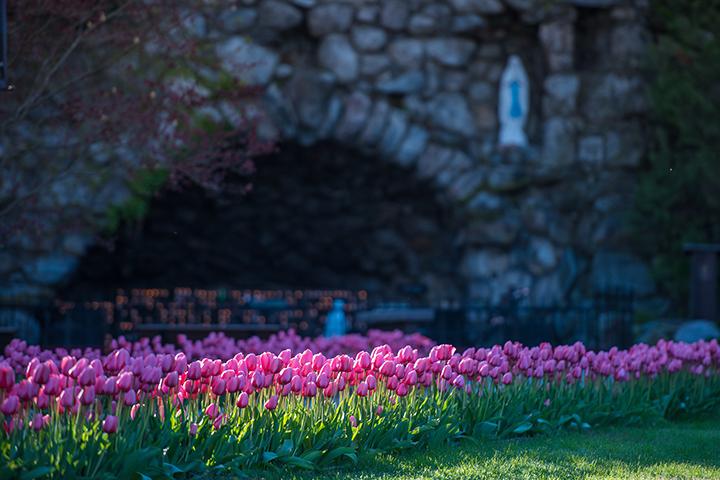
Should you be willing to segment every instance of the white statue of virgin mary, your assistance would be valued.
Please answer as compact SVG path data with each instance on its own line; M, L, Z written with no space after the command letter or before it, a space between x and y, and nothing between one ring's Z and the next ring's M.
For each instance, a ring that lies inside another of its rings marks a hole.
M529 81L521 60L517 55L511 55L500 81L499 104L499 119L500 123L499 146L509 146L522 147L527 146L527 137L524 131L529 109Z

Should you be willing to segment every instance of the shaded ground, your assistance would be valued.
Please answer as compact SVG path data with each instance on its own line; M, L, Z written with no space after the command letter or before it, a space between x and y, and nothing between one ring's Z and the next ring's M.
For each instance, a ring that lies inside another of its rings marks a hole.
M410 451L395 455L385 455L361 462L358 466L322 473L281 473L279 478L316 479L485 479L720 479L720 416L699 421L665 424L650 428L618 428L604 429L590 434L564 433L556 436L511 440L486 441L476 444L467 442L458 447L449 447L439 451ZM269 473L266 478L273 478L277 474Z

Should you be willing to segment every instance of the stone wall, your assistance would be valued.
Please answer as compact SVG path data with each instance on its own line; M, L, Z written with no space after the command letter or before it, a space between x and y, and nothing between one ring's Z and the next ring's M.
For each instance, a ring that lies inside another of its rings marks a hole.
M456 269L471 298L497 301L510 289L525 289L535 303L546 303L586 295L594 289L632 287L641 295L650 295L655 290L646 266L624 246L623 218L633 194L635 172L645 151L643 124L645 109L644 80L640 73L649 36L645 23L647 0L346 0L242 0L219 15L208 16L199 7L187 25L193 34L208 40L226 72L250 84L263 86L266 93L259 104L246 106L263 114L262 136L309 146L328 139L399 165L436 185L448 203L465 215L466 223L453 232L461 259ZM0 256L0 273L15 290L57 285L71 273L87 244L88 235L70 232L47 248L16 243L13 251ZM527 130L531 146L523 149L498 149L497 83L510 54L520 55L530 78L531 109ZM208 115L226 119L238 114L220 105ZM193 85L198 79L184 78L185 85Z

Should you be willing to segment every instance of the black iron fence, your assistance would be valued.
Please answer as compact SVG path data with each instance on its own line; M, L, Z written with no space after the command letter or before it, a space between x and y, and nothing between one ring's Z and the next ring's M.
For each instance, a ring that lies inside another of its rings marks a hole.
M123 335L130 339L159 335L166 341L174 341L178 333L199 338L214 330L236 337L261 336L291 328L305 336L317 336L323 333L326 320L337 298L343 300L342 308L350 331L363 332L370 328L393 329L422 333L439 342L446 342L459 346L490 345L512 339L531 346L546 340L555 344L583 341L589 348L627 347L633 342L634 295L625 291L603 292L581 303L543 306L525 304L520 298L497 305L449 302L440 305L424 306L403 304L371 303L365 291L329 290L239 290L143 289L118 292L112 300L74 302L59 301L46 305L0 305L0 346L16 335L48 346L102 346L108 338Z

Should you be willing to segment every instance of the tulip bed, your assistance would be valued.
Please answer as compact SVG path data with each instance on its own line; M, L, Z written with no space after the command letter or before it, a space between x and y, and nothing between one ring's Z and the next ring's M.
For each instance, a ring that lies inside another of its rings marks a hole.
M156 341L116 342L116 349L104 356L92 349L84 352L44 351L15 340L0 358L0 411L4 418L0 441L0 478L19 476L26 478L180 478L205 472L241 475L251 469L316 469L357 460L361 456L419 446L438 447L464 438L507 437L538 434L565 429L581 431L607 424L634 424L710 410L720 405L720 349L716 340L688 344L662 341L652 347L641 343L627 350L587 351L581 343L553 347L547 343L533 348L510 342L490 348L472 348L459 353L450 345L427 346L425 338L410 337L422 344L394 349L388 345L331 356L311 349L230 353L225 350L211 351L203 358L197 344L184 343L187 353ZM317 340L342 345L345 338ZM226 342L215 337L205 345Z

